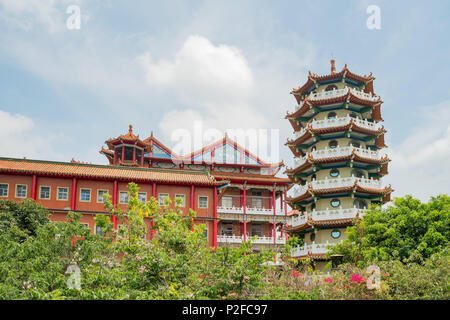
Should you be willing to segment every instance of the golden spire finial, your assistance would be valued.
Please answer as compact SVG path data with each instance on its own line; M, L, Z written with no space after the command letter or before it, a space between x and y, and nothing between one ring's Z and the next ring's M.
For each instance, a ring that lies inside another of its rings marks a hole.
M335 64L335 60L333 59L330 60L331 64L331 74L335 74L336 72Z
M129 124L129 133L132 133L133 129L133 128L132 124Z

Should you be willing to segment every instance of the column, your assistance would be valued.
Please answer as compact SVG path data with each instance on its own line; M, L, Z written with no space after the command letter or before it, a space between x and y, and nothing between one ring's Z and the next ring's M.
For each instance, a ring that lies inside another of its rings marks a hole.
M117 150L118 149L114 148L114 157L113 164L116 165L117 161Z
M287 217L287 201L286 203L287 195L287 190L285 186L284 191L284 205L285 217ZM288 239L288 235L286 232L286 242Z
M214 187L213 204L213 210L214 208L213 215L214 220L213 223L213 245L215 250L217 250L217 223L218 225L217 216L217 186Z
M136 146L134 146L133 149L133 164L136 160Z
M246 213L246 187L244 183L243 190L243 219L244 219L243 223L243 227L244 241L245 243L247 240L246 234L247 232L247 227L246 218L247 220Z
M118 202L118 181L116 180L114 180L113 189L113 206L116 206ZM116 231L117 229L117 219L115 215L113 215L112 218L113 226Z
M144 150L145 149L141 150L141 157L140 161L141 163L141 167L143 167L144 154Z
M272 200L273 206L273 239L274 244L276 244L276 211L276 202L275 204L276 197L275 193L275 189L274 187L273 192Z
M37 198L37 176L35 175L33 175L32 178L31 196L31 198L34 200L38 199Z
M152 187L152 197L154 197L158 202L157 195L156 184L157 183L153 182ZM155 232L154 228L153 230L154 225L154 221L151 221L151 228L152 226L151 235L151 239L153 239Z
M77 188L77 179L74 177L72 180L72 189L71 206L71 210L75 211L76 210L76 206Z
M195 211L195 186L193 185L191 185L190 192L190 209L191 209ZM194 218L193 220L193 217L191 223L192 221L191 231L193 231Z
M121 158L122 164L124 162L125 152L125 146L122 146L122 154Z

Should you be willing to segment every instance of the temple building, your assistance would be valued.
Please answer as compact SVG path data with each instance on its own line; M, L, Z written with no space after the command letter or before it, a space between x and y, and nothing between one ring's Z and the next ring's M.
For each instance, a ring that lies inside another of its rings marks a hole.
M375 78L371 74L362 76L350 72L346 64L340 72L336 72L335 61L331 59L331 73L323 76L309 73L307 83L292 91L297 103L293 112L288 112L286 116L294 130L294 135L285 143L295 155L293 168L287 168L285 172L295 185L292 194L286 200L294 209L288 217L286 230L292 235L302 238L305 243L292 251L292 256L299 258L310 258L314 267L321 269L326 265L325 256L327 247L346 238L345 231L355 220L363 216L367 208L372 204L380 204L389 201L392 190L390 186L384 186L380 179L388 173L388 157L381 152L386 146L384 142L385 128L380 125L381 119L380 107L383 102L374 92L373 82Z
M63 162L9 158L0 158L0 199L9 199L17 201L30 198L46 207L51 214L51 220L63 221L69 211L79 212L83 214L81 222L97 234L103 232L95 226L94 215L105 213L102 194L109 193L114 204L126 211L129 198L126 187L129 182L135 182L140 188L139 197L143 202L154 196L163 207L166 198L180 198L182 203L181 209L186 215L191 208L197 213L193 223L206 225L205 235L210 246L237 245L255 236L254 250L264 247L277 249L286 242L287 235L284 231L287 214L287 208L284 200L288 189L292 184L289 178L280 178L275 176L284 165L283 162L268 164L227 136L190 154L182 156L174 153L151 133L150 137L143 139L133 133L131 124L127 133L105 141L106 147L101 148L100 153L106 157L109 165L97 165L73 161ZM150 230L153 222L149 219L145 219L148 227L147 239L153 237L155 232Z

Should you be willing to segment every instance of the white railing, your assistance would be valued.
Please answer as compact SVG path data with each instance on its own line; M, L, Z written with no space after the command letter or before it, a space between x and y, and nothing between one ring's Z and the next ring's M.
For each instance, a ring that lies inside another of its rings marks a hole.
M380 129L380 125L381 124L358 118L352 118L348 114L343 117L339 117L328 119L318 120L312 119L311 124L311 129L320 129L324 128L344 126L350 123L350 119L353 119L354 124L360 127L375 131L377 131Z
M296 185L291 189L293 190L292 194L293 198L295 198L306 193L308 189L308 185L307 184L303 186L301 185Z
M379 152L364 148L351 146L346 146L348 147L326 148L319 150L315 150L310 153L314 159L320 159L336 157L341 157L350 155L354 149L359 156L372 159L379 160L382 158ZM296 159L294 157L294 165ZM304 158L306 159L306 155Z
M350 219L356 217L358 212L360 216L364 216L367 210L368 209L359 209L355 207L354 208L342 209L343 208L335 209L330 209L322 210L318 211L314 210L310 213L311 220L319 221L328 220ZM304 215L292 216L287 219L287 224L293 227L301 225L307 222L307 214L302 214Z
M348 87L346 87L342 89L338 89L327 91L318 92L314 93L312 91L309 95L309 99L312 100L320 100L334 98L343 96L347 94L348 92Z
M253 215L251 214L258 215L272 215L274 214L273 209L267 208L259 208L247 207L246 210L246 214ZM243 207L230 207L218 206L217 209L218 213L244 214L243 213ZM278 216L283 216L285 215L284 211L279 208L275 208L275 215Z
M294 168L297 168L304 164L306 161L307 157L306 155L300 158L296 157L294 157Z
M337 89L329 91L316 92L316 93L311 92L309 95L309 99L312 100L320 100L333 98L345 96L350 91L354 95L363 100L376 101L380 98L379 97L371 94L372 93L366 93L358 89L345 86L345 87L341 89Z
M356 178L357 180L358 185L362 187L377 189L384 189L381 180L376 180L372 178L369 179L365 178Z
M325 243L321 243L317 244L313 242L313 243L302 246L299 246L295 248L291 251L291 255L292 257L305 256L310 252L312 253L310 254L324 254L328 252L327 246L332 245L334 244L327 241Z
M297 140L299 138L304 135L307 131L306 132L306 128L301 128L299 131L295 132L294 133L293 137L293 141Z
M245 240L243 235L237 236L239 235L231 235L233 236L225 235L218 235L217 237L217 241L221 243L241 243ZM271 244L275 243L273 237L262 236L260 237L256 237L256 239L251 243L260 244ZM276 240L276 244L285 244L286 242L285 236L281 238L277 238ZM251 241L252 237L248 236L247 237L247 241Z
M333 127L344 126L350 123L351 116L347 115L343 117L339 117L328 119L328 118L321 120L312 119L311 124L311 128L314 129L320 129L324 128Z
M355 207L354 208L344 209L341 208L337 209L330 209L322 210L318 211L314 210L311 213L311 219L314 220L318 221L329 220L348 219L355 218L358 212L360 212L358 213L363 216L366 211L366 209L359 209Z
M375 101L376 101L380 98L377 96L371 94L373 93L366 93L362 91L358 90L354 88L350 88L351 93L356 96L364 100Z
M305 214L296 216L291 216L287 219L287 223L288 225L293 227L301 225L307 222L307 215Z

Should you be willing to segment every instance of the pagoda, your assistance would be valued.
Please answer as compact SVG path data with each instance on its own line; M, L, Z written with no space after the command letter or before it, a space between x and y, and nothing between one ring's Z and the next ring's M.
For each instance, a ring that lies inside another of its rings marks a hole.
M285 199L294 210L287 221L286 232L304 239L304 244L292 250L292 257L303 258L310 258L314 267L321 269L326 265L325 255L329 246L346 238L345 229L364 215L367 208L372 204L380 204L390 201L391 187L383 185L380 179L388 173L389 158L381 150L386 147L384 137L386 131L382 125L380 108L383 101L374 92L373 82L375 78L371 74L362 76L350 72L346 64L340 72L336 72L335 61L331 59L331 74L320 76L309 72L308 79L304 85L292 91L297 103L294 112L288 112L285 118L289 120L294 130L294 135L286 143L294 155L294 164L292 168L287 168L285 172L295 185L291 195Z

